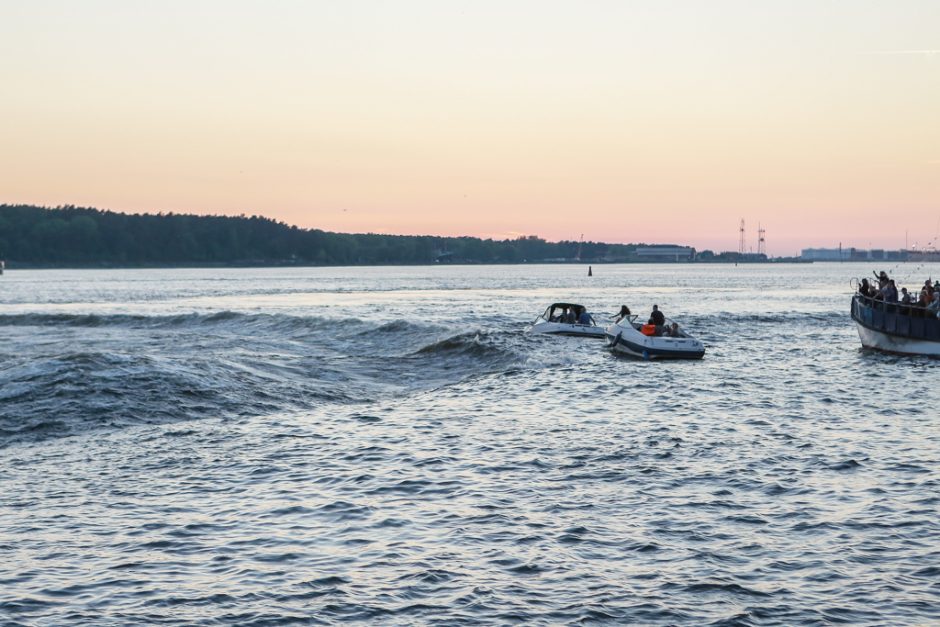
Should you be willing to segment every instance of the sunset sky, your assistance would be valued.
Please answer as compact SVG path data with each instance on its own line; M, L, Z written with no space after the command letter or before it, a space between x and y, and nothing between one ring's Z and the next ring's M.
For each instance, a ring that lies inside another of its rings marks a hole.
M82 2L3 2L0 6L0 203L73 204L130 212L258 213L297 225L342 231L511 237L521 234L615 242L673 242L720 250L737 250L738 221L747 220L749 246L756 247L756 223L766 227L769 253L788 256L807 246L903 247L904 242L926 244L940 233L940 2L930 1L544 1L170 1L86 0Z

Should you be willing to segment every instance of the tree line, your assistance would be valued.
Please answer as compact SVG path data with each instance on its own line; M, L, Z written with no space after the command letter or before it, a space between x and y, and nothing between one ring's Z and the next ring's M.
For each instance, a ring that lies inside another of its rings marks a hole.
M69 205L51 208L29 205L0 204L0 257L10 265L60 266L256 265L294 264L303 265L360 265L451 263L501 263L581 261L590 262L633 262L638 244L614 244L570 241L550 242L535 236L501 240L470 237L450 237L336 233L315 229L304 229L261 216L203 216L177 213L127 214Z

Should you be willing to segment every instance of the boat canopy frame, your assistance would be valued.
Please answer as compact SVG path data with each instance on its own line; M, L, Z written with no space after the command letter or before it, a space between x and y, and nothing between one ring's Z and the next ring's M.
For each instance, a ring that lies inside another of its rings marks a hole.
M548 306L543 314L544 319L548 321L556 309L571 309L574 311L576 318L580 316L582 312L586 311L586 307L580 304L559 302L560 303L554 303Z

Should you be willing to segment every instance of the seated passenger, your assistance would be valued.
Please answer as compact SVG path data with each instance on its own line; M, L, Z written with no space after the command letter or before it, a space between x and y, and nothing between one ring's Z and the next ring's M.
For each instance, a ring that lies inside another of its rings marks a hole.
M669 335L672 337L680 337L681 333L678 327L678 323L673 322L669 328Z
M927 310L935 312L940 311L940 292L934 292L933 298L931 302L927 306Z
M592 316L588 313L586 309L582 309L582 310L578 318L578 324L591 326L592 322Z
M573 309L567 309L565 315L564 322L568 324L575 324L577 319Z
M871 287L867 278L863 278L859 284L858 289L859 294L866 296L870 296L871 291Z

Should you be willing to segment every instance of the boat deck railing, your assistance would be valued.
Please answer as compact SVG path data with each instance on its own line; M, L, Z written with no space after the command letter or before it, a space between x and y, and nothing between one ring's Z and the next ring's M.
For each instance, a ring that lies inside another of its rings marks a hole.
M926 307L914 304L905 304L898 301L886 301L862 294L858 292L854 296L865 306L878 311L903 315L918 318L937 318L937 311Z
M852 318L865 327L891 335L917 340L940 341L940 320L937 316L937 312L920 306L880 300L858 293L852 298Z

